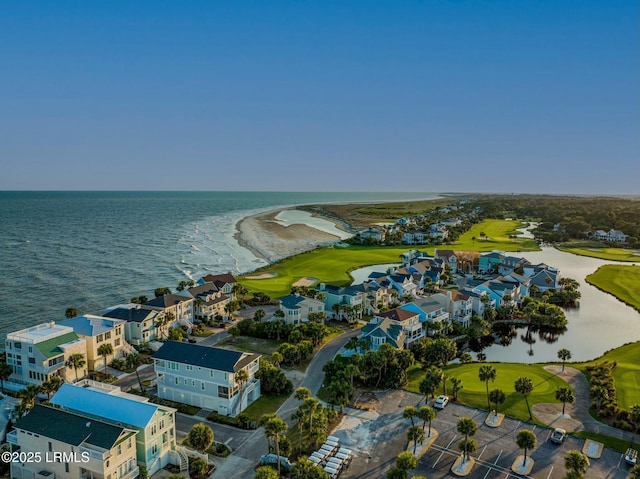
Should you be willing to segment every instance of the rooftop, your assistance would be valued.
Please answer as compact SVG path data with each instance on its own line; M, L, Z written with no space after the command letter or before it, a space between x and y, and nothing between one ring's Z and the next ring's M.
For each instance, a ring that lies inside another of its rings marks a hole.
M51 321L51 322L39 324L39 325L13 332L7 335L7 339L15 341L21 341L31 343L36 343L48 340L74 331L71 327L61 325Z
M165 360L222 371L233 373L238 371L260 357L259 355L200 345L173 341L167 341L153 356L154 359L158 359Z
M71 327L76 334L92 337L105 332L110 331L119 324L126 322L119 319L107 318L99 316L87 315L83 315L60 322L59 324Z

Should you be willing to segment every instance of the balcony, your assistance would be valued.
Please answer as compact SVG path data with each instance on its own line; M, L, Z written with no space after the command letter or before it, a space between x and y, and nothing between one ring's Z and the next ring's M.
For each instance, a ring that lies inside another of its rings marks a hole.
M94 449L91 449L84 446L80 446L79 449L82 452L86 452L89 454L90 458L95 459L101 461L103 461L110 457L110 451L107 451L101 452Z
M18 440L17 434L17 430L14 430L12 431L6 435L7 442L10 444L17 445L19 445Z
M117 479L133 479L139 476L139 467L136 467L124 475L121 476Z
M445 322L449 321L449 313L447 312L443 312L445 313L440 313L433 317L429 317L427 321L434 322Z

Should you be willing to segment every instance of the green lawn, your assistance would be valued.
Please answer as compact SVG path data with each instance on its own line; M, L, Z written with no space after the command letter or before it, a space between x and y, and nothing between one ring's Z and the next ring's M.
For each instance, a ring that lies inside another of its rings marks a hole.
M601 434L587 431L579 431L570 434L576 437L586 439L590 439L604 444L606 448L612 449L621 453L625 453L629 445L629 441L623 439L615 438Z
M539 251L540 249L537 243L531 239L510 239L508 235L519 234L516 229L526 226L524 222L508 220L490 219L474 225L455 242L445 247L448 249L485 252L489 252L493 250L512 251ZM484 232L487 235L486 240L482 239L480 233Z
M218 343L218 346L239 351L252 353L256 354L260 354L268 358L280 345L284 341L279 341L268 339L257 338L244 336L240 336L237 338L230 337L222 340Z
M263 395L246 408L243 412L249 416L253 421L259 421L263 414L275 413L289 396L287 395L282 395L278 396L265 394Z
M514 390L514 382L520 377L528 377L533 381L534 391L530 394L528 399L531 407L537 403L557 403L554 392L561 387L570 387L567 382L544 370L542 365L533 364L529 365L514 363L472 363L464 365L460 364L447 366L444 371L448 377L447 384L447 392L450 397L452 389L450 378L455 377L462 380L463 388L459 395L459 401L463 404L476 408L487 409L487 399L485 383L478 380L478 371L483 364L490 364L497 370L496 382L489 382L489 390L496 389L502 389L506 396L506 400L499 408L499 412L524 420L529 420L526 404L523 396ZM404 388L410 391L419 393L419 385L424 376L424 372L417 365L409 369L409 384Z
M607 361L615 361L617 364L614 375L618 404L622 409L629 409L632 405L640 403L640 341L627 344L606 353L601 357L588 362L570 364L574 367L586 373L586 367Z
M293 283L304 277L314 277L323 282L339 285L349 284L352 280L347 272L365 266L387 263L400 263L399 255L408 251L410 247L406 246L392 247L385 247L351 246L347 248L321 248L285 259L277 263L253 272L249 276L265 273L273 273L278 275L272 278L253 280L245 278L239 278L239 282L251 291L260 291L274 298L281 297L288 294Z
M586 281L600 289L613 295L625 303L640 311L640 267L635 265L605 265L600 267L592 274L586 277Z
M593 248L582 246L572 246L571 243L567 243L561 246L556 246L559 250L573 254L608 260L626 262L640 262L640 254L631 250L620 248L593 247Z

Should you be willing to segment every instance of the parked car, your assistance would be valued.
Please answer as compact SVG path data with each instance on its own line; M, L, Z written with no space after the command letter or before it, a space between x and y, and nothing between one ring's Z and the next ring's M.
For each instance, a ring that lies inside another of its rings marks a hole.
M449 400L448 396L442 395L438 397L434 403L433 407L437 409L444 409L448 403L450 401Z
M551 441L558 444L562 444L564 441L566 437L566 430L559 428L555 428L550 437Z
M637 464L638 451L634 449L630 448L626 451L624 458L625 462L629 465L633 466Z
M277 464L278 460L278 456L275 454L269 454L265 455L261 455L261 465ZM287 457L280 456L280 464L282 468L286 470L290 470L292 466L290 462Z

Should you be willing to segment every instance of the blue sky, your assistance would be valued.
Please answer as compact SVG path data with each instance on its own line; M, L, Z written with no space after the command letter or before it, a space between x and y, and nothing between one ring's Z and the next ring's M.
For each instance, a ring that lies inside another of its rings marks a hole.
M0 189L395 191L451 191L640 194L639 6L637 1L335 1L299 2L148 1L4 2L0 5Z

